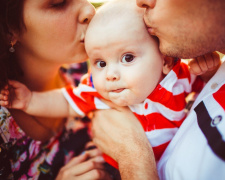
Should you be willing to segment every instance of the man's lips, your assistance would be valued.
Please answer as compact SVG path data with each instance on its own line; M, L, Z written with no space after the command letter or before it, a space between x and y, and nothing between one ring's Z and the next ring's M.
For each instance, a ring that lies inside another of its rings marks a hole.
M113 90L110 92L118 93L122 92L125 88L118 88L120 89Z
M151 27L147 27L147 29L149 33L149 34L154 35L155 35L155 30Z
M155 30L152 26L152 22L151 24L147 16L146 15L145 13L144 17L144 21L146 25L147 29L147 31L150 33L148 34L155 35Z

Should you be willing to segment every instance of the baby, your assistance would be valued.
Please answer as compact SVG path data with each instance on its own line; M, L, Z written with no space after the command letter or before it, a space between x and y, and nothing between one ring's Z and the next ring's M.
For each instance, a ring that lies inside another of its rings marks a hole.
M92 20L86 33L85 42L85 47L90 61L91 73L87 74L80 85L76 88L70 86L63 89L46 92L42 93L29 91L26 87L18 82L12 81L10 83L14 88L16 97L12 102L11 108L21 109L30 114L37 116L55 117L84 116L89 112L98 109L106 109L110 107L101 101L101 99L108 100L119 106L128 106L137 117L142 125L153 148L156 160L158 160L171 140L185 118L186 114L184 110L186 105L185 98L188 93L192 92L192 86L194 82L198 83L203 81L197 81L195 75L190 74L188 66L180 60L171 58L164 57L159 51L157 39L149 35L143 21L143 16L144 10L136 6L135 0L113 0L102 6ZM202 65L211 64L208 68L208 72L197 72L211 77L217 69L220 61L218 56L212 53L211 58L207 56L192 61L194 67L200 70ZM8 106L8 90L6 89L1 91L0 100L0 105ZM107 159L115 168L117 165L113 160Z

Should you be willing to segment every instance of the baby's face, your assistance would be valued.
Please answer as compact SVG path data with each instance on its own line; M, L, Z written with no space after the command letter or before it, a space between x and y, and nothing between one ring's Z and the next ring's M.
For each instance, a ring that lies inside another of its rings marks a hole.
M162 70L163 62L161 53L159 51L157 43L149 35L143 23L140 19L133 19L129 21L124 17L116 22L112 22L113 20L104 26L91 26L87 33L85 40L85 47L90 60L90 64L92 72L94 85L97 91L105 98L120 106L124 106L136 104L143 102L147 96L151 93L162 78Z

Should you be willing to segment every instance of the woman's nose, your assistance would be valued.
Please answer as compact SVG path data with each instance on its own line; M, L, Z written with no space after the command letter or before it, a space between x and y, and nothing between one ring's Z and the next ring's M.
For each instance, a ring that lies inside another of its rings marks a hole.
M91 20L95 14L95 9L93 5L88 2L85 2L81 10L80 9L79 21L80 23L84 23L89 24Z
M137 5L142 8L154 8L156 3L156 0L136 0Z

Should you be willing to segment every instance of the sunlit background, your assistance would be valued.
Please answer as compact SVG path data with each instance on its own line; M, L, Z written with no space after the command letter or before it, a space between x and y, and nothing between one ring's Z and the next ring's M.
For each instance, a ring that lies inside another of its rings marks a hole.
M111 1L109 0L89 0L89 2L90 2L95 6L93 7L97 8L103 4L104 3L108 1Z
M109 0L88 0L91 2L96 3L100 3L108 1Z

